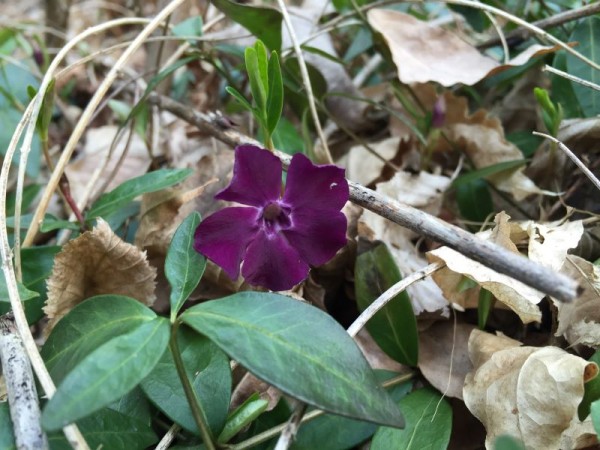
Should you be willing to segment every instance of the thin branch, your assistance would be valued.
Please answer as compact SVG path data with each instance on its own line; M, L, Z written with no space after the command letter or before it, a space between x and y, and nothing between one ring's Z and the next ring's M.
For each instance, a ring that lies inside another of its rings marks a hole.
M6 384L9 406L17 449L48 449L48 444L47 438L41 426L41 415L35 383L31 366L22 342L14 325L14 317L11 313L0 317L0 360Z
M300 71L303 81L304 87L306 91L309 107L314 123L316 131L321 143L321 147L316 146L317 152L317 159L322 163L332 164L333 161L327 145L327 140L323 132L319 119L316 107L310 79L305 61L286 6L283 0L277 0L279 5L290 36L298 62Z
M600 2L596 2L577 9L569 9L553 16L531 23L539 29L548 29L576 20L593 15L600 12ZM513 41L518 39L525 40L532 34L532 31L523 27L521 27L505 35L506 41ZM486 49L500 44L500 37L495 37L484 42L478 45L478 49Z
M351 325L346 331L350 336L355 337L358 333L374 315L399 294L412 284L425 278L445 266L445 264L439 263L433 263L404 278L392 286L381 295L367 307Z
M554 142L577 166L595 186L596 188L600 190L600 181L583 163L567 146L557 139L547 134L542 133L538 132L533 132L534 135L540 136L548 139Z
M181 429L180 425L173 424L157 445L154 450L167 450L171 444L174 439L176 438L177 434Z
M559 76L567 79L571 81L593 89L600 91L600 85L570 74L566 72L562 71L551 66L545 65L543 71L549 72Z
M447 223L425 212L401 203L391 198L369 189L355 182L349 181L350 191L350 200L354 203L436 242L441 243L478 262L498 272L509 276L562 301L568 302L575 298L577 290L577 283L565 275L559 274L524 257L513 253L489 241L485 241L458 227ZM231 129L226 129L216 124L210 115L194 111L188 107L169 98L154 94L149 96L148 101L168 111L221 141L232 146L247 143L259 144L254 140ZM289 163L290 157L280 152L275 152L285 164Z
M274 450L288 450L292 444L299 429L303 418L307 409L307 404L298 400L297 403L288 421L282 430Z

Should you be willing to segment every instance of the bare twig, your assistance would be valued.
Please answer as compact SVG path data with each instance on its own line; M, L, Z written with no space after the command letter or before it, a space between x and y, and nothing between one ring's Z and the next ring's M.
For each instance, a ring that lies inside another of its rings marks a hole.
M304 417L307 408L307 404L298 400L297 403L288 421L282 431L275 447L275 450L288 450L293 442Z
M531 23L539 29L547 29L555 27L571 21L590 16L600 12L600 2L596 2L576 9L569 9L553 16ZM531 30L521 27L505 35L505 39L508 41L512 41L519 39L523 40L526 39L533 34ZM501 43L500 37L495 37L484 42L478 45L478 48L485 49L495 46Z
M560 300L569 302L575 298L577 289L575 281L538 264L522 256L513 253L495 244L477 237L456 226L447 223L427 213L399 202L354 182L350 181L350 201L421 235L446 245L464 255L498 272L509 276ZM166 97L154 94L149 96L148 100L215 137L223 142L233 146L243 143L252 143L260 146L256 141L231 129L225 130L217 125L209 115L194 111L188 107ZM275 152L285 164L289 163L290 157L280 152Z
M433 263L416 272L415 272L393 285L368 306L352 324L347 330L347 333L354 338L358 333L375 314L394 298L412 284L425 278L445 266L445 264L439 263Z
M173 424L157 445L154 450L164 450L168 449L170 445L177 435L181 428L178 424Z
M547 134L542 133L538 132L533 132L534 135L540 136L550 140L554 142L577 166L595 186L596 188L600 190L600 181L583 163L567 146L557 139Z
M318 160L322 163L333 163L328 147L326 138L323 132L318 115L316 107L310 79L305 61L286 6L283 0L277 0L279 5L290 36L290 39L294 48L303 82L306 93L310 111L312 116L317 134L320 140L321 146L316 146L316 155Z
M600 91L600 86L597 84L573 75L555 68L551 66L545 65L543 71L549 72L559 76L567 79L571 81L582 85L589 88Z
M14 317L11 313L0 317L0 361L7 389L9 405L17 449L43 450L48 448L47 438L41 427L41 415L35 383L31 366L22 342L14 325Z

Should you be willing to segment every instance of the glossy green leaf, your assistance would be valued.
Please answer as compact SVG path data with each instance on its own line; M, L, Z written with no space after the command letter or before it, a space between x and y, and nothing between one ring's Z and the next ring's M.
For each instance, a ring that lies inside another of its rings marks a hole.
M86 356L64 379L53 396L45 407L42 416L42 424L48 431L57 430L104 407L128 392L149 374L161 358L168 344L170 329L169 321L160 317L141 325L130 333L115 337Z
M456 178L452 184L453 187L470 182L474 180L484 178L506 171L520 167L526 164L527 160L514 160L512 161L507 161L471 171Z
M223 427L227 417L230 400L232 380L228 357L215 345L205 337L198 334L186 327L180 327L178 331L178 341L180 352L190 380L198 398L204 409L210 427L215 435L219 433ZM151 373L142 381L141 386L148 397L159 409L174 421L187 430L199 435L197 428L170 351L167 351Z
M491 310L493 305L493 294L489 291L487 289L481 288L479 293L478 306L478 326L481 330L485 329L486 324Z
M267 113L267 127L271 135L276 128L281 116L283 109L283 88L282 75L278 56L276 52L272 52L271 56L268 63L268 80L269 86L268 90Z
M480 178L464 183L462 183L456 186L456 200L462 217L468 220L475 222L483 223L494 210L493 202L488 184L484 179ZM479 226L473 226L473 231L479 230Z
M306 423L302 424L290 448L292 450L312 450L320 448L331 450L344 450L357 447L374 434L377 429L377 425L367 422L354 420L331 414L324 414ZM392 387L387 390L397 403L410 392L413 383L409 381ZM376 371L379 381L390 379L390 375L397 375L390 372Z
M96 217L109 215L115 212L137 197L145 193L158 191L174 185L184 180L192 173L192 169L160 169L129 180L123 183L113 190L101 196L92 206L86 217L88 220Z
M213 0L212 3L231 19L246 28L255 36L259 39L271 50L280 51L282 39L281 31L282 25L282 14L276 9L267 7L242 4L231 0Z
M516 439L511 436L506 435L502 435L497 437L494 443L494 450L525 450L525 446Z
M47 293L46 280L51 275L55 255L61 250L61 246L36 246L36 247L21 248L21 262L23 277L23 282L28 289L38 293L38 297L31 300L26 303L25 308L27 319L29 323L35 323L44 316L42 309L47 298Z
M24 187L22 195L22 211L26 210L33 202L42 188L42 184L31 184ZM16 192L11 192L6 194L6 215L9 217L15 215Z
M447 450L452 427L452 409L449 403L436 390L425 388L415 391L402 399L399 403L405 415L406 421L406 428L402 430L386 427L382 427L376 432L371 444L371 450L387 450L391 449L418 450L424 449L433 450Z
M227 443L232 438L251 423L266 410L269 401L259 398L258 394L253 394L228 417L227 422L223 430L217 439L218 443L223 444Z
M593 425L597 435L600 435L600 400L596 400L591 404L590 411L591 416Z
M407 365L416 366L418 362L418 334L416 320L409 297L406 292L402 292L377 313L373 317L367 324L367 329L375 341L385 353L397 361ZM402 278L397 266L386 245L382 243L370 250L358 256L355 267L355 289L357 305L361 311L365 310L372 302Z
M560 76L549 73L552 83L552 95L558 103L562 105L566 118L579 118L583 116L583 114L576 95L575 95L573 87L574 83ZM568 71L566 63L566 52L557 52L554 56L553 67L564 72Z
M201 220L200 213L194 212L187 217L181 224L176 231L173 237L168 250L165 262L165 275L170 284L171 290L170 296L171 316L174 320L182 305L197 286L204 272L206 264L206 258L195 251L193 247L194 241L194 234L197 227Z
M254 111L251 105L246 98L234 88L228 85L225 89L228 93L234 97L242 106L250 112Z
M0 402L0 450L17 450L16 442L14 437L12 420L11 420L8 402Z
M584 395L582 400L578 408L578 417L582 422L590 413L590 407L593 402L600 399L600 376L596 376L595 378L585 383L584 388ZM597 350L589 359L589 361L600 365L600 350Z
M262 113L266 111L267 93L267 88L262 78L259 59L256 49L252 47L248 47L245 51L245 63L251 90L254 101L256 103L258 110Z
M506 134L506 139L510 142L517 146L522 153L525 158L531 158L535 152L540 145L543 141L542 137L532 134L531 131L519 131L515 132Z
M374 374L357 345L334 319L317 308L278 294L253 292L243 292L225 298L196 305L182 314L181 320L208 337L233 358L257 376L292 396L324 410L345 416L398 427L403 425L402 415L390 397L378 384Z
M37 312L39 305L38 299L40 295L36 292L28 289L22 284L17 282L17 289L28 319L28 321L33 317L38 315ZM2 275L0 278L0 315L5 314L12 310L5 277Z
M129 392L114 402L108 405L107 408L135 419L150 426L152 417L155 412L153 409L151 412L151 406L149 401L141 387L137 386Z
M593 61L600 62L600 17L589 17L581 21L574 29L573 33L569 38L569 42L578 42L577 51ZM600 92L591 88L582 85L578 83L572 83L573 90L585 117L592 117L600 114ZM568 53L566 59L567 72L572 75L594 83L597 85L600 84L600 72L583 61Z
M143 450L156 443L159 440L149 424L118 412L110 409L102 409L94 414L78 421L77 424L90 448L94 449L127 450ZM58 432L49 436L50 450L65 450L71 448L62 432Z
M61 382L69 372L87 356L113 338L131 332L142 324L147 323L156 318L156 314L150 309L138 301L128 297L116 295L100 295L89 299L78 305L59 321L49 336L41 351L42 356L53 379L57 384Z

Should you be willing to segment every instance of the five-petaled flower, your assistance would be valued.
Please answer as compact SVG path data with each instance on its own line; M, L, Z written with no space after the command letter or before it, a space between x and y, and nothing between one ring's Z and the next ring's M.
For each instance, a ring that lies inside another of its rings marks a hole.
M348 199L349 190L343 169L333 165L315 165L303 154L294 154L288 170L285 191L282 197L282 163L276 156L267 150L251 145L236 146L233 177L228 187L218 193L214 198L239 203L248 207L228 207L216 212L202 221L195 232L194 248L221 267L232 279L236 279L241 271L247 282L277 291L290 289L308 276L309 265L316 266L321 265L331 259L346 242L346 219L341 209Z

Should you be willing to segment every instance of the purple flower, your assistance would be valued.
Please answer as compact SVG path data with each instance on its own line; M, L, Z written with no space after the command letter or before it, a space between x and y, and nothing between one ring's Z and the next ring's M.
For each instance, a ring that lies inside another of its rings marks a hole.
M303 154L294 155L288 170L285 192L282 197L282 163L276 156L267 150L251 145L236 146L233 177L228 187L218 193L214 198L242 203L248 207L227 207L202 220L195 233L194 248L221 267L233 280L239 276L242 261L241 272L248 283L277 291L290 289L307 277L310 265L317 266L329 261L346 242L346 218L340 211L349 197L349 188L344 176L344 170L334 165L315 165Z

